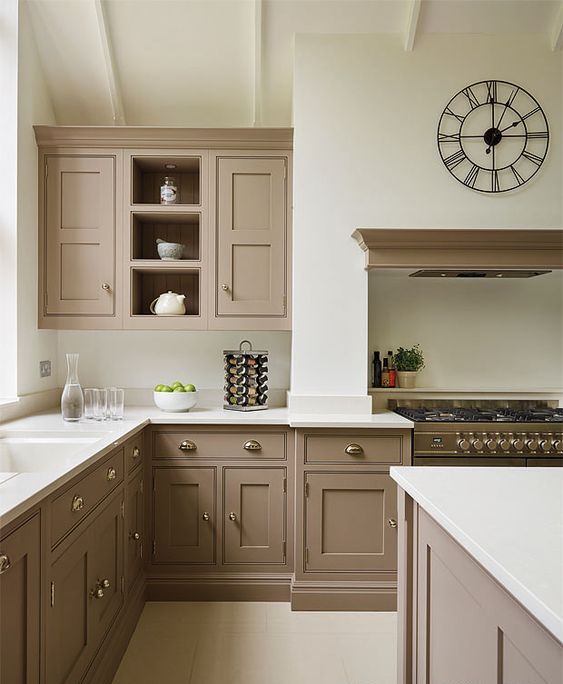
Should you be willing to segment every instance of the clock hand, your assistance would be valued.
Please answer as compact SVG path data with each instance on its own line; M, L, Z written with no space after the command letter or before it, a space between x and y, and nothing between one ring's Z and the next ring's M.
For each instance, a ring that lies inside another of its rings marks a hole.
M492 128L494 128L501 133L506 129L500 130L500 126L507 110L510 106L514 100L520 88L515 89L517 90L513 90L506 103L502 112L499 120L495 128L494 124ZM486 151L487 154L489 154L491 150L492 145L489 146ZM516 124L511 125L517 125Z
M524 122L521 120L519 121L513 122L513 123L503 129L502 129L498 132L502 133L507 130L518 125Z

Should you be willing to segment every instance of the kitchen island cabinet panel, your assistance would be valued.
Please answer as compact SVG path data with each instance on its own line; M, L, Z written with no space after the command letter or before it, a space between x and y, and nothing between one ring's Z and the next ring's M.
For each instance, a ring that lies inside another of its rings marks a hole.
M0 682L24 684L38 684L40 679L40 519L37 515L0 540L0 674Z

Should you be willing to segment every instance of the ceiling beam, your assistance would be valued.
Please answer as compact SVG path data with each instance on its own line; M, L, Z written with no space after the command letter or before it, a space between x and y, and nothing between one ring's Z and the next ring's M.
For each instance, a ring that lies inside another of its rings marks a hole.
M108 25L107 19L104 8L103 0L94 0L101 45L106 69L106 74L112 110L113 121L114 125L124 125L126 124L119 80L117 74L115 66L115 60Z
M404 47L405 51L413 51L418 24L422 0L410 0L407 22L405 30L404 43Z
M253 100L253 126L262 126L262 33L263 19L262 15L263 9L263 0L254 0L254 58L253 63L254 67Z
M552 50L559 50L563 48L563 1L560 5L559 10L556 16L556 19L551 31L551 46Z

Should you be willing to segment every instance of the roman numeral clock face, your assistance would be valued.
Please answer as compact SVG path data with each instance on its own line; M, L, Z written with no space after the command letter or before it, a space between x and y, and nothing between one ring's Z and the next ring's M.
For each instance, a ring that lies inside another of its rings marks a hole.
M504 81L491 80L476 83L463 89L452 98L441 115L438 127L438 148L445 166L456 179L471 189L487 193L498 193L513 190L525 184L538 172L546 156L549 143L549 130L546 116L535 98L521 87Z

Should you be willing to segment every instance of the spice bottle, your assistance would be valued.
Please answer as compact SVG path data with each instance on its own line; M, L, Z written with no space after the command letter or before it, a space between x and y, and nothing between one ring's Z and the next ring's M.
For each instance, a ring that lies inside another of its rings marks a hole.
M388 361L389 377L389 387L393 388L396 387L396 371L394 361L393 352L388 350L387 357Z
M381 377L381 386L384 387L389 387L390 377L389 369L388 364L388 359L387 357L383 359L383 367Z

